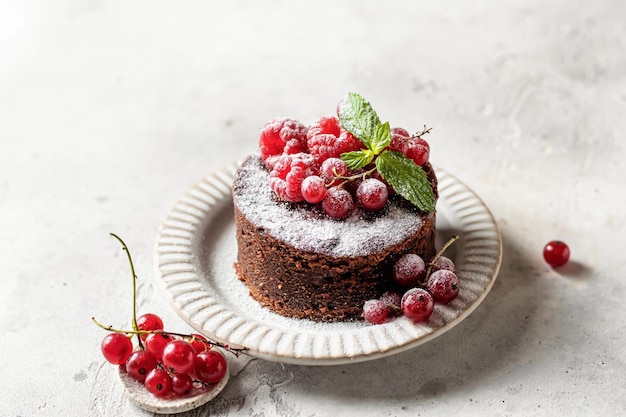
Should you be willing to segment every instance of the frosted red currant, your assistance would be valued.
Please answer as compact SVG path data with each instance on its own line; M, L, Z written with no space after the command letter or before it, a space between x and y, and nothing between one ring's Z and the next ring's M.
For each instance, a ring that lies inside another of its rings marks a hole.
M452 271L441 269L430 274L426 285L434 300L443 304L447 304L457 297L459 290L459 281L457 275Z
M434 309L434 301L430 293L424 289L420 288L412 288L405 293L402 299L402 310L405 317L415 322L422 322L428 320Z
M131 377L140 382L144 382L149 372L157 367L158 364L157 359L148 352L144 350L137 350L131 354L127 361L125 367L127 372Z
M558 267L563 265L568 262L570 255L570 250L567 244L562 241L558 240L553 240L546 244L543 250L543 256L546 262L553 267Z
M394 291L387 291L381 295L380 300L387 306L390 311L394 311L394 315L401 307L401 300L402 296L398 293Z
M353 198L349 192L342 188L334 187L330 187L327 191L325 196L321 204L323 211L329 216L335 218L343 218L348 216L352 210L354 206Z
M168 395L171 391L171 378L168 373L164 370L157 367L149 372L145 379L144 384L148 391L158 397L164 397Z
M194 357L196 353L191 344L184 340L173 340L166 345L163 351L162 357L163 363L167 368L172 370L177 373L186 373L193 369L194 363Z
M356 191L356 196L357 200L364 209L372 211L376 211L382 209L386 203L388 198L388 193L387 186L381 181L374 178L368 178L361 182Z
M223 355L218 350L210 350L199 353L195 358L195 372L198 379L208 383L216 383L222 380L226 373L227 369L227 364Z
M349 173L349 169L344 161L338 158L329 158L323 161L320 167L320 175L325 181L329 182L338 177L346 177Z
M438 270L448 270L453 272L456 273L456 268L454 262L449 258L444 256L440 256L435 260L434 264L434 268Z
M312 175L314 176L309 176L304 179L301 184L301 192L303 197L305 201L309 203L314 204L318 203L322 201L326 193L326 187L323 179L319 176Z
M406 156L414 161L417 165L421 166L428 162L429 158L429 147L425 140L418 138L414 138L409 141L408 146L408 150Z
M133 350L132 342L129 337L121 333L110 333L105 337L101 343L101 350L103 355L108 362L119 365L125 363Z
M389 310L387 304L381 300L372 299L365 302L363 308L363 317L368 323L373 324L381 324L387 321L389 317Z
M424 279L426 271L426 266L424 261L418 254L408 253L399 258L394 265L393 270L394 278L396 282L406 287L410 287L415 286Z

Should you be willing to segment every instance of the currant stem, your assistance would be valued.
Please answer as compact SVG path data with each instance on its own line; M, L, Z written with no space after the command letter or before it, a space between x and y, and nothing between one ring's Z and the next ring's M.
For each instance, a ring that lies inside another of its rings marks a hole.
M139 339L141 335L156 334L161 334L181 337L190 341L197 340L201 340L195 337L194 335L160 330L143 330L135 329L131 330L114 328L114 327L110 325L108 326L101 323L92 316L92 321L98 326L105 330L112 332L120 333L128 335L137 335ZM211 340L202 340L212 346L216 346L228 351L237 357L246 349L236 349ZM141 346L142 350L143 346Z
M355 180L360 179L364 179L375 171L376 171L376 167L373 168L364 172L360 173L350 176L345 177L339 175L335 172L336 177L332 179L330 183L325 187L329 188L332 187L336 180L352 181Z
M113 233L110 233L110 235L117 239L121 244L123 248L127 255L130 266L132 277L133 291L132 314L132 326L134 331L138 331L137 319L136 310L136 285L137 277L135 271L134 266L130 252L126 244L120 237ZM141 339L138 334L138 343L143 350L143 347Z
M438 258L442 256L442 255L445 251L446 250L459 239L459 236L455 235L453 235L443 246L435 256L429 263L429 266L426 272L425 279L427 280L431 273L433 267Z

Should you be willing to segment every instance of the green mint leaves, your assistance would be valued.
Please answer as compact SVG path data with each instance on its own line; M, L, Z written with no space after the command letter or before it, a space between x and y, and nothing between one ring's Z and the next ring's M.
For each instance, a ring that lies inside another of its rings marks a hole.
M341 158L351 170L361 169L374 162L376 168L384 180L390 184L396 192L426 213L435 210L435 198L426 174L423 169L401 153L386 150L392 140L389 122L382 123L370 103L357 93L349 93L339 107L339 119L341 126L357 138L365 145L366 149L344 153Z

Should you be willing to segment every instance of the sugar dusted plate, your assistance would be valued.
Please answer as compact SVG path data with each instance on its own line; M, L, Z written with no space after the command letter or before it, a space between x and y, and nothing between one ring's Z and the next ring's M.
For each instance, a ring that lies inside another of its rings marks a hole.
M363 322L333 323L317 323L307 320L285 318L262 307L249 296L246 286L237 279L233 266L237 252L231 186L238 164L234 163L213 173L196 183L177 201L160 228L155 246L155 264L159 281L178 314L198 331L219 342L244 349L252 356L279 362L309 365L332 365L370 360L398 353L422 344L442 334L467 317L485 298L497 277L502 255L501 235L489 210L476 194L456 178L440 168L436 168L439 181L440 198L437 205L438 248L454 234L461 238L446 254L455 261L460 282L459 296L449 305L437 305L428 323L416 324L402 317L381 325L370 325Z

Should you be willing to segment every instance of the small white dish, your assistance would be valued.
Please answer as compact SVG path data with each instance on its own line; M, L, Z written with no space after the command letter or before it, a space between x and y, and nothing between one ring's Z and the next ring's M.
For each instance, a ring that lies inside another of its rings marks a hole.
M188 411L204 405L218 395L224 388L228 382L230 369L227 369L225 376L219 383L209 386L201 388L194 388L190 394L184 397L178 397L172 396L164 398L157 397L148 391L146 387L141 383L132 378L121 366L119 372L120 379L125 389L125 393L130 400L139 407L150 412L160 414L174 414Z
M195 329L212 339L232 347L243 348L250 355L272 361L309 365L332 365L370 360L405 351L435 338L465 319L485 298L496 279L502 256L501 236L489 209L472 190L444 170L436 167L440 197L437 204L438 248L454 234L461 238L445 253L455 261L460 282L459 296L448 305L437 305L429 322L416 324L402 316L382 325L370 325L361 321L338 323L323 323L283 317L261 306L249 296L247 288L237 277L233 265L237 254L231 185L239 163L234 163L209 175L191 187L173 207L160 228L155 246L155 264L158 280L178 314Z

